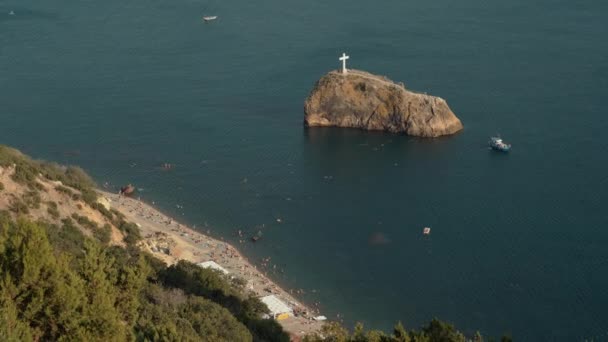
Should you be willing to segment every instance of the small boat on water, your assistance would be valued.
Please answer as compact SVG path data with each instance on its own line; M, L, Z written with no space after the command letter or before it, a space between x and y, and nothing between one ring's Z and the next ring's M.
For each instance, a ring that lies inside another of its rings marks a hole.
M511 148L511 144L508 144L503 141L502 138L498 137L491 137L489 142L488 143L491 148L498 151L504 152L508 152Z
M203 16L202 20L203 19L206 22L213 21L211 20L215 20L219 17L217 16Z
M424 227L423 232L424 235L430 235L431 229L430 227Z

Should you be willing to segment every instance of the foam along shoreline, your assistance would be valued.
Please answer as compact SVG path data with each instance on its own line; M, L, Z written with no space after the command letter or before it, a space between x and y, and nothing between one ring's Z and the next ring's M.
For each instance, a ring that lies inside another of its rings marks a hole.
M170 265L182 260L192 261L202 267L207 267L219 270L229 276L235 276L246 280L246 289L252 292L270 307L272 316L282 325L285 330L293 336L303 336L307 334L320 331L324 322L315 320L319 313L295 299L289 292L281 288L266 276L245 258L230 244L210 237L180 223L149 205L136 199L98 190L101 196L106 198L110 207L123 213L128 221L134 222L140 229L143 240L144 248L152 254ZM281 302L286 304L287 308L279 304Z

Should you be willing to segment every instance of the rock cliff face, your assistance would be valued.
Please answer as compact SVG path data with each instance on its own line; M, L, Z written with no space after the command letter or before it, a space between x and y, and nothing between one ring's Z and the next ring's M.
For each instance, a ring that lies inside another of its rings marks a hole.
M405 89L404 84L395 84L391 80L365 72L351 69L346 75L336 71L329 72L318 81L305 102L305 124L309 126L328 126L349 127L370 130L380 130L397 133L405 133L412 136L429 137L436 137L455 133L462 129L463 125L450 109L442 98L412 92Z

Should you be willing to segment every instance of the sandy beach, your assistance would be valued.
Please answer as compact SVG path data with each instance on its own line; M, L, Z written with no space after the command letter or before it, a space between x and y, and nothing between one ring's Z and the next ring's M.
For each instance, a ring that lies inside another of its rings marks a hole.
M287 291L281 288L263 274L263 272L241 255L238 250L228 243L210 237L176 221L172 218L163 214L151 206L136 199L102 191L99 193L108 199L111 207L123 213L128 221L136 223L141 231L144 247L154 255L168 264L173 264L180 260L186 260L196 263L213 261L228 271L230 276L234 276L247 280L246 289L253 292L257 297L263 297L272 294L292 308L295 313L288 318L278 321L284 328L296 340L305 335L320 330L324 322L314 320L320 313L300 302Z

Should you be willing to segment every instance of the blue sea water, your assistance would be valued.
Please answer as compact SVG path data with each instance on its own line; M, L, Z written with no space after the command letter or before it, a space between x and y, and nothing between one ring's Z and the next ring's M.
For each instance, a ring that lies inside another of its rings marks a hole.
M389 329L398 319L412 329L435 317L453 322L467 334L478 330L493 337L510 332L517 341L608 340L608 215L606 209L608 190L608 119L605 102L608 91L608 1L523 0L303 1L284 0L236 1L153 0L59 1L7 0L0 3L0 143L14 146L35 157L83 166L102 184L136 184L143 199L186 222L233 242L254 262L269 256L281 271L269 273L283 286L307 291L302 297L307 303L320 303L321 312L334 319L338 313L348 326L359 320L371 328ZM342 52L350 53L349 65L404 82L408 88L444 97L466 127L460 134L436 140L343 129L303 129L303 101L319 76L339 66L337 58ZM487 151L486 139L497 132L514 145L507 156ZM237 229L252 234L262 229L263 237L257 244L238 244ZM218 21L204 24L202 15L219 15ZM430 237L421 235L423 226L433 227ZM176 165L168 172L158 167L165 162Z

